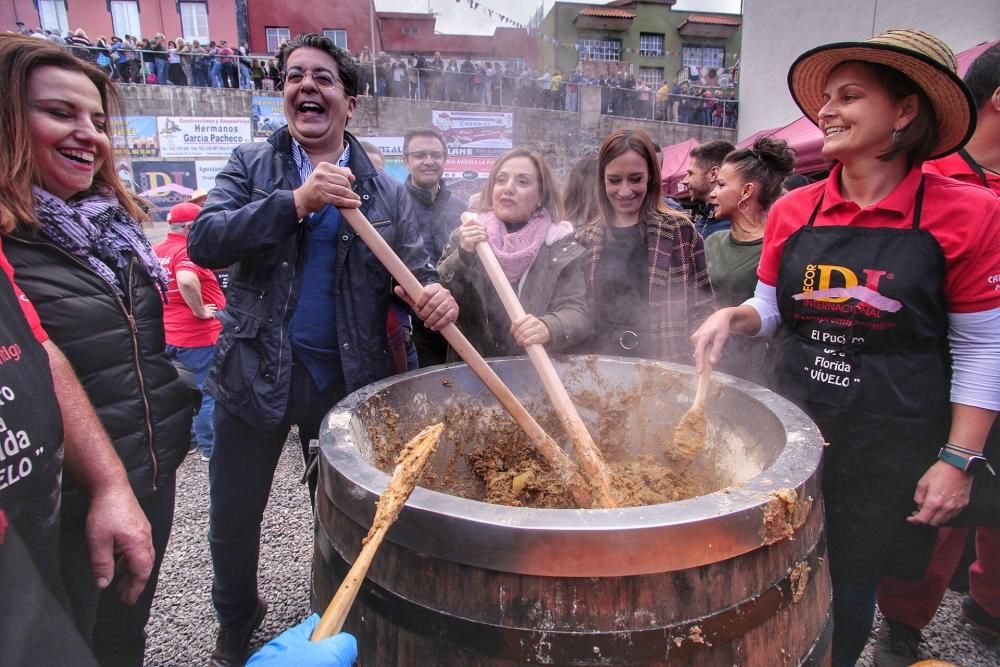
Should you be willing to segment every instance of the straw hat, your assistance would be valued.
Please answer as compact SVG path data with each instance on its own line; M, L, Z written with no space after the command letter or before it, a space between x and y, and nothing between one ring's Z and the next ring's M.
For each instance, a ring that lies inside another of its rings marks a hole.
M822 90L831 71L844 61L860 61L881 64L899 71L914 81L926 94L934 109L938 128L939 140L930 159L940 157L956 150L966 143L973 133L976 125L976 112L972 96L957 73L957 62L951 49L939 39L925 32L914 29L893 29L861 42L841 42L824 45L805 52L792 65L788 74L788 85L793 98L805 115L818 125L818 113L823 105Z

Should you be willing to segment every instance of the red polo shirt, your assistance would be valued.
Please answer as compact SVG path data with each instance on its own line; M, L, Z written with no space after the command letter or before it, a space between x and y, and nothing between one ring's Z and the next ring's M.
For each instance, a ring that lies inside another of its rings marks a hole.
M48 336L41 324L37 313L29 300L18 287L15 281L13 268L9 263L4 254L2 248L2 237L0 237L0 268L6 276L10 283L18 300L23 313L29 324L32 331L39 343L42 343L48 340Z
M952 178L970 184L984 186L981 178L957 151L939 159L923 163L922 168L925 173L933 173ZM983 172L986 178L988 188L1000 197L1000 175L984 169Z
M933 235L942 249L945 259L944 293L951 313L979 312L1000 307L1000 200L988 190L934 174L926 174L923 204L920 227ZM779 199L769 212L758 276L761 281L773 287L776 283L784 243L793 233L806 224L822 194L823 202L814 224L818 226L848 225L860 228L892 227L907 228L912 225L913 209L922 174L920 167L914 167L891 193L880 201L863 209L840 195L839 176L842 166L838 163L825 181L796 189Z
M166 239L153 248L168 276L167 298L164 307L164 325L167 344L179 347L204 347L214 345L222 328L221 322L215 318L206 320L196 317L183 299L177 284L176 275L178 271L185 270L195 273L201 285L202 297L205 304L213 304L221 311L225 306L225 298L212 271L198 266L189 259L186 246L187 236L179 232L169 232Z

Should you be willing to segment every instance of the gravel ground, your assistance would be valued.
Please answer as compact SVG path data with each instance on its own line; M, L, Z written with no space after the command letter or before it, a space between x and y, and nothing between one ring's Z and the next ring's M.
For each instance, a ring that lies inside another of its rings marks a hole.
M211 567L207 541L208 517L208 485L207 464L195 456L189 456L178 471L177 504L173 532L161 573L159 587L148 628L146 667L171 667L204 665L214 645L216 625L210 601ZM304 470L297 435L293 432L280 459L264 521L260 573L260 591L270 604L264 624L255 636L252 651L287 627L301 620L309 612L309 587L312 546L312 525L306 487L298 483ZM1000 641L990 639L966 626L961 620L959 604L962 596L949 591L934 620L924 631L923 657L949 661L961 667L1000 667ZM873 667L870 642L859 662L859 667Z

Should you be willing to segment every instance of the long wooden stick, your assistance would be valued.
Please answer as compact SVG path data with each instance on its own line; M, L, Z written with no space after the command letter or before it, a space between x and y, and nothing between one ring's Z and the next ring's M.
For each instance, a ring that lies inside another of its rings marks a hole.
M537 450L566 487L579 507L588 508L593 506L592 492L575 464L568 456L542 428L461 332L452 322L439 331L456 352L468 365L527 435ZM341 210L341 214L404 290L411 299L418 300L423 292L423 287L409 269L358 209L346 208Z
M524 349L536 370L560 420L572 441L580 464L596 495L595 506L607 508L618 506L611 492L611 473L603 456L595 444L558 375L550 358L541 344L530 344ZM512 321L522 318L526 314L503 270L487 242L481 242L476 245L476 252Z
M311 640L315 642L340 632L378 548L389 528L395 521L421 476L437 446L444 427L443 423L437 423L424 429L406 444L396 460L396 465L388 486L378 501L373 525L364 539L362 549L311 635Z

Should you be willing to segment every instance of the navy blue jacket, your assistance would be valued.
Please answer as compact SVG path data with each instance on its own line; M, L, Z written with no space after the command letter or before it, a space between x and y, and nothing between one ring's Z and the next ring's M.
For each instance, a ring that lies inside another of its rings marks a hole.
M297 215L292 191L302 183L291 153L291 136L286 126L263 142L238 146L220 175L188 237L189 257L198 264L212 269L232 265L226 309L219 314L223 326L206 388L225 408L249 423L265 429L277 425L286 413L291 377L291 349L288 338L288 322L294 313L301 285L299 277L305 230ZM386 318L391 296L391 276L345 221L342 225L336 263L337 334L346 386L348 393L391 374L386 335ZM405 189L390 177L376 170L354 136L344 133L352 151L349 166L356 179L354 189L362 198L361 211L423 284L437 281L437 272L429 260Z

